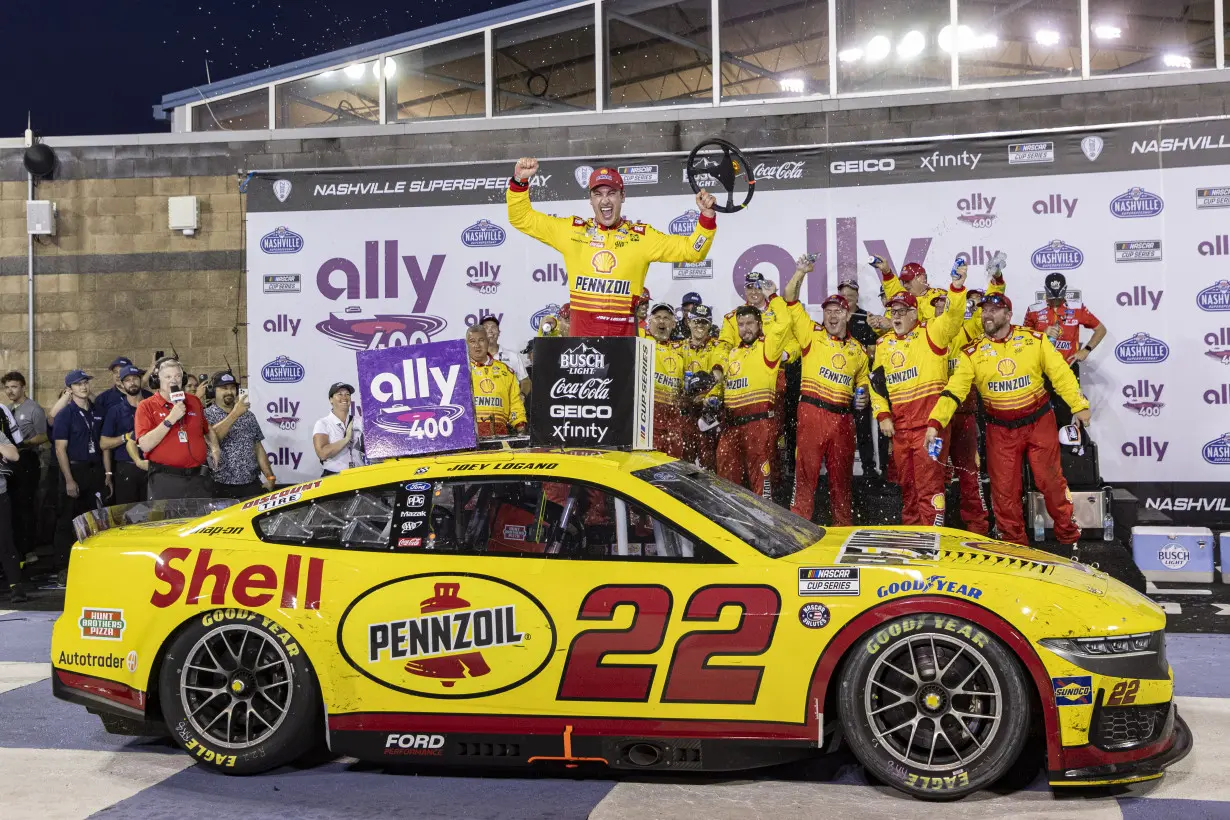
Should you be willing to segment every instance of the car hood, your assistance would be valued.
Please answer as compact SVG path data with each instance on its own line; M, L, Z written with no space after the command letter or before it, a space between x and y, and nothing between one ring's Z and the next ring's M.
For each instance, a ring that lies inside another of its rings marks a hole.
M825 538L810 547L785 557L780 560L803 565L837 565L934 568L959 568L981 572L1009 575L1057 584L1097 595L1104 595L1112 579L1103 572L1071 560L1045 552L957 530L919 527L915 528L833 528L826 531Z

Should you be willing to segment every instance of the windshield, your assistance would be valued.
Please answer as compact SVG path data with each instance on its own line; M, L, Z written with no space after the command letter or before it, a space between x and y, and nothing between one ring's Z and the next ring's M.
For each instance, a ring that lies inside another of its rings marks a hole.
M92 510L76 517L73 523L78 542L80 542L109 528L192 519L235 505L235 500L221 499L175 499L171 500L140 502Z
M633 475L651 484L727 530L768 557L776 558L791 554L813 545L825 536L822 528L714 474L681 461L676 461L662 466L635 471Z

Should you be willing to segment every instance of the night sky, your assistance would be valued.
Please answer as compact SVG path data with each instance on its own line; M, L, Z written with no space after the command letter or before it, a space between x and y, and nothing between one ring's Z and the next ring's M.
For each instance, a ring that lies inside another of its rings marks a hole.
M0 102L0 137L20 137L26 126L26 110L33 111L35 130L46 136L167 131L170 124L154 121L151 108L166 94L206 84L205 60L215 81L508 5L498 0L412 0L400 4L367 0L131 0L61 0L55 3L31 3L18 0L0 0Z

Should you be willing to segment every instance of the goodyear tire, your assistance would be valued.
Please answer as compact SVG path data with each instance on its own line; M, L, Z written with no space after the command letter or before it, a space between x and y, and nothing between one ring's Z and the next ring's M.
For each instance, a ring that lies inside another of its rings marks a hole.
M313 673L298 643L280 626L259 614L241 609L216 609L199 615L174 639L163 660L159 683L159 694L164 719L176 741L206 768L228 774L250 774L265 771L291 762L318 747L321 722L320 693Z
M912 796L932 800L953 800L994 784L1016 762L1027 739L1030 703L1024 674L1012 654L993 636L970 622L942 615L918 614L892 620L862 638L848 656L839 680L838 704L841 723L854 754L873 776Z

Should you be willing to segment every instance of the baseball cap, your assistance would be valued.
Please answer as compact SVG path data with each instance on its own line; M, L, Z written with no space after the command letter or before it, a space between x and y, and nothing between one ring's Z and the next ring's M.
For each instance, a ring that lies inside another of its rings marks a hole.
M592 172L589 178L588 187L589 190L605 185L620 191L624 190L624 182L621 175L616 169L609 167L599 167Z
M758 271L751 271L746 274L745 283L747 286L760 285L765 282L766 278L764 274Z
M138 368L130 364L123 366L119 374L119 378L122 380L130 376L144 376L145 371Z
M1044 286L1050 298L1061 298L1066 290L1066 277L1061 273L1056 272L1050 274L1046 277Z
M674 312L674 308L670 305L664 302L656 302L651 306L650 314L663 310Z
M226 385L233 385L238 384L238 381L230 371L220 371L213 374L211 379L212 383L215 388Z
M698 319L706 321L711 321L712 315L712 311L709 306L702 304L697 304L691 309L689 318Z
M848 310L849 306L848 301L842 296L838 294L832 294L823 301L821 305L822 308L834 304L840 307L844 310Z
M909 308L917 308L917 301L913 294L902 292L894 295L887 303L887 307L891 307L895 305L903 305Z
M985 290L976 288L971 288L967 290L967 296L972 299L976 295L981 296L985 296Z
M701 304L703 300L701 296L698 292L689 292L682 297L681 304L690 303L697 305Z
M1012 304L1009 298L1006 294L998 293L994 293L986 296L981 305L984 310L989 307L1003 307L1012 310Z
M331 385L329 389L328 396L331 399L338 391L345 390L353 395L355 391L354 387L344 382L338 382Z
M930 304L937 306L942 303L946 303L947 299L947 293L942 292L934 296L930 300Z
M570 320L571 310L569 301L560 306L558 313L558 318L566 320Z
M121 356L116 358L108 367L108 369L113 369L117 367L125 367L132 366L133 362L129 358Z
M480 325L490 322L494 322L498 328L500 325L500 321L499 317L490 314L483 317L478 323Z
M838 289L845 287L853 289L858 292L859 286L857 280L850 280L848 281L842 281L838 283Z
M903 283L908 283L919 275L926 275L926 269L917 263L907 263L902 269L898 278Z
M92 377L82 370L78 369L69 371L65 378L64 384L67 388L78 382L92 380Z

